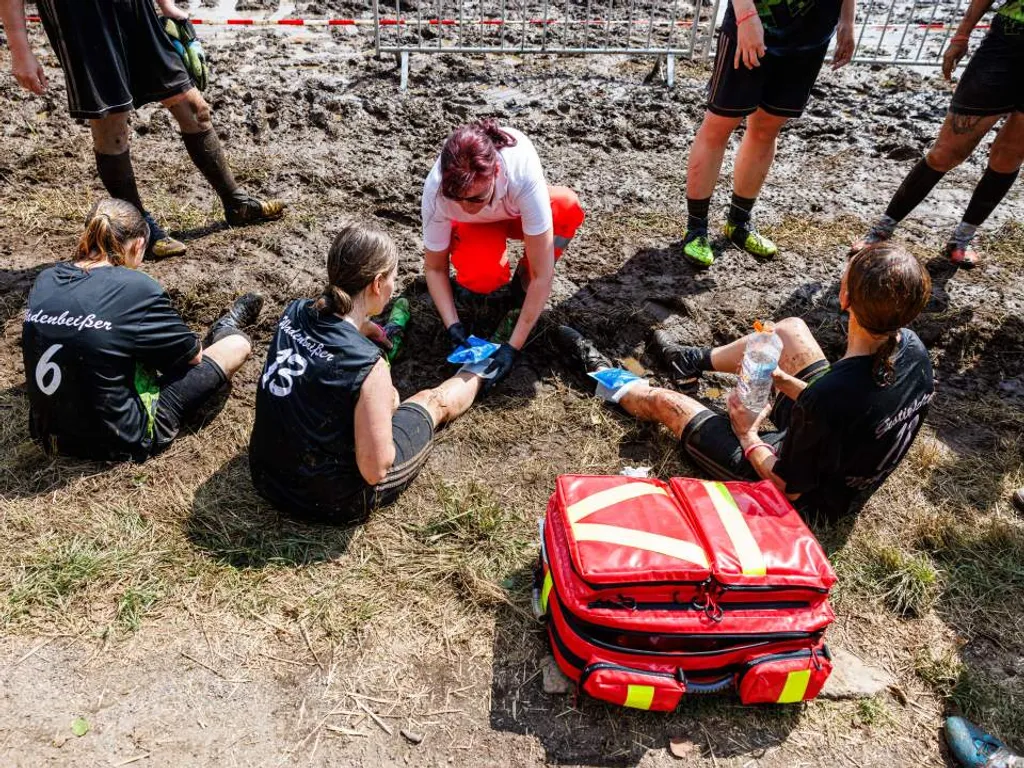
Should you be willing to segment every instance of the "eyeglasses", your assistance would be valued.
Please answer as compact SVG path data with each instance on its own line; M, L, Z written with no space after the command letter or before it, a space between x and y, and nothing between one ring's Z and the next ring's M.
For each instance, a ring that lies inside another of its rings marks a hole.
M454 202L463 202L473 204L487 203L490 200L494 193L495 185L495 181L492 179L491 187L489 191L483 194L470 197L461 197L444 195Z

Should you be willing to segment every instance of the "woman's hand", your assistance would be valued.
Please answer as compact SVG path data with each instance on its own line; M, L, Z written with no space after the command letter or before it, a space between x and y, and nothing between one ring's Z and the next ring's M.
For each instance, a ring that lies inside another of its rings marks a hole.
M807 386L806 382L785 372L778 366L772 373L773 381L773 385L776 390L795 401Z
M754 414L745 407L741 401L737 390L733 389L727 398L727 402L730 420L734 433L744 446L749 442L759 442L758 433L760 425L767 417L770 411L770 405L766 404L759 414Z
M756 14L737 25L737 45L734 60L734 68L739 69L741 60L748 69L760 66L760 58L766 54L766 48L764 42L764 29L760 19Z
M840 22L837 28L837 42L832 64L832 69L836 70L848 64L852 59L855 48L853 25L845 22Z
M47 79L43 68L31 50L26 50L22 52L12 52L12 73L19 84L25 89L37 95L42 95L47 87Z
M957 66L968 50L968 40L954 37L949 44L943 56L942 67L943 77L949 82Z
M164 16L176 20L183 21L189 18L188 13L178 8L173 0L156 0Z
M392 349L393 344L387 336L383 327L371 321L367 321L360 330L369 340L387 350Z

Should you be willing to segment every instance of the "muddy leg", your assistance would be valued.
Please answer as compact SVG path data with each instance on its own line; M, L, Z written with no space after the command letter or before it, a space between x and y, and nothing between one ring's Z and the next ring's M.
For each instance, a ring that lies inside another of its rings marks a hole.
M467 411L480 391L485 380L480 377L470 374L460 374L441 383L438 387L420 392L409 398L406 402L419 404L430 413L435 428L453 420Z
M225 337L203 350L202 355L213 359L220 367L226 376L230 378L238 371L251 354L252 350L251 344L245 336L238 334L234 334Z
M766 177L775 157L778 134L788 118L775 116L760 109L748 117L746 129L735 161L733 190L736 195L751 199L758 197Z
M706 111L702 124L698 130L689 154L687 173L686 196L690 199L702 199L711 197L720 173L725 151L731 134L740 123L742 118L728 118Z
M826 358L824 354L805 323L801 318L791 317L780 321L773 326L783 342L783 349L779 365L784 372L795 375L812 363ZM738 373L747 342L753 334L749 334L726 345L712 349L712 362L715 371L727 373Z
M644 383L638 383L629 389L619 402L620 406L630 414L642 421L659 423L666 427L676 438L680 438L685 427L697 414L709 409L698 401L683 394L667 389L652 387Z

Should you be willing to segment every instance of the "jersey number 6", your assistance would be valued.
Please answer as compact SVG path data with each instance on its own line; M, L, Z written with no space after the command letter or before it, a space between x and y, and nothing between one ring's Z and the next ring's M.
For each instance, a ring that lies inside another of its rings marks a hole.
M62 379L62 373L58 365L52 361L53 356L62 348L63 344L54 344L48 348L38 362L35 371L35 381L40 391L47 396L52 395L60 386ZM49 375L49 382L45 381Z
M301 376L306 370L308 362L303 356L290 350L286 349L279 352L274 363L270 365L262 378L262 385L267 388L273 395L281 397L286 396L291 393L293 386L293 377Z

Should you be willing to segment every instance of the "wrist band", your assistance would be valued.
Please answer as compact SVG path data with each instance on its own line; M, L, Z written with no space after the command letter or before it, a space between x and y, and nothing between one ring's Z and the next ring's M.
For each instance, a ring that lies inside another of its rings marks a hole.
M951 38L951 43L961 42L968 43L970 39L970 35L956 35Z
M768 449L774 457L777 455L774 447L764 442L758 442L745 449L743 453L743 458L748 461L751 454L757 449L762 447Z
M754 8L738 18L736 22L737 27L746 21L758 15L758 11Z

